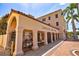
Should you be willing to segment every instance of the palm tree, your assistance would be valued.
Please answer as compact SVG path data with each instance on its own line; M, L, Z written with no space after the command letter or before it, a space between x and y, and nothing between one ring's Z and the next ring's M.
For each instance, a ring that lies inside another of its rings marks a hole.
M9 14L7 14L1 18L0 23L0 35L6 34L7 24L7 22Z
M77 35L76 31L75 20L78 22L79 22L78 18L79 18L78 10L77 5L76 3L71 3L68 7L63 10L63 14L66 18L67 22L67 25L69 21L71 21L73 30L73 35L74 39L77 39Z

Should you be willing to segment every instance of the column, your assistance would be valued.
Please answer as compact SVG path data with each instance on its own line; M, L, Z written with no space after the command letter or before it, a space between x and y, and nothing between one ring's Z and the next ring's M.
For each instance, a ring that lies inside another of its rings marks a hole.
M58 33L56 33L56 37L58 41Z
M44 32L44 42L47 46L48 43L47 38L47 32Z
M51 31L51 41L53 44L53 36Z
M56 33L56 38L58 41L58 33Z
M54 33L54 38L56 42L56 33Z
M7 47L9 38L9 29L7 27L6 36L4 48L4 51Z
M23 55L22 46L23 36L23 32L22 28L18 28L16 29L16 33L15 46L15 50L13 54L14 55Z
M53 42L55 40L54 37L54 33L52 33L53 37Z
M56 36L56 41L57 39L57 33L55 34Z
M33 30L33 47L31 47L35 50L38 49L38 41L37 34L37 30Z
M58 41L59 39L59 32L58 34Z

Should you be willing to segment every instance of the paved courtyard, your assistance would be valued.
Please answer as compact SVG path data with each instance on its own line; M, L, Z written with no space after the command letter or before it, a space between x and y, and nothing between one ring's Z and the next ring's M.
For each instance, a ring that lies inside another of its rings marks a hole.
M67 40L63 42L60 46L55 49L50 51L50 52L45 55L46 56L74 56L72 53L73 50L79 50L79 40L73 41L75 40Z
M74 56L72 53L73 50L79 50L79 40L76 41L72 40L67 40L65 41L64 41L59 45L55 48L46 54L45 56ZM23 56L41 56L52 48L56 45L62 41L63 40L59 40L53 43L51 43L47 45L43 46L36 50L32 50L25 53ZM0 48L0 53L1 57L3 55L5 55L4 52L3 48L1 46Z

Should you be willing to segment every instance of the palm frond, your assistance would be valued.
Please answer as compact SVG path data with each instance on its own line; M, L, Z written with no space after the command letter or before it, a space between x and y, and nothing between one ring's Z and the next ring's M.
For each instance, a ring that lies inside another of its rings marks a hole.
M76 13L76 15L73 15L73 17L78 23L79 21L79 17Z
M70 21L71 17L69 16L67 16L66 19L67 19L67 23Z
M79 16L79 10L78 3L76 3L76 6L78 14Z
M70 9L73 10L75 8L77 8L77 5L76 7L77 3L71 3L70 5Z
M65 16L69 10L69 7L67 7L67 8L63 10L63 15Z
M78 22L79 22L79 19L77 18L73 18Z

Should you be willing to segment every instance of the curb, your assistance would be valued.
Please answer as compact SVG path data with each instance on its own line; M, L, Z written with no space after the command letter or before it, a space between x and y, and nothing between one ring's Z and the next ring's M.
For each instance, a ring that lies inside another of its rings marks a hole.
M78 56L75 52L79 50L73 50L72 53L74 56Z

